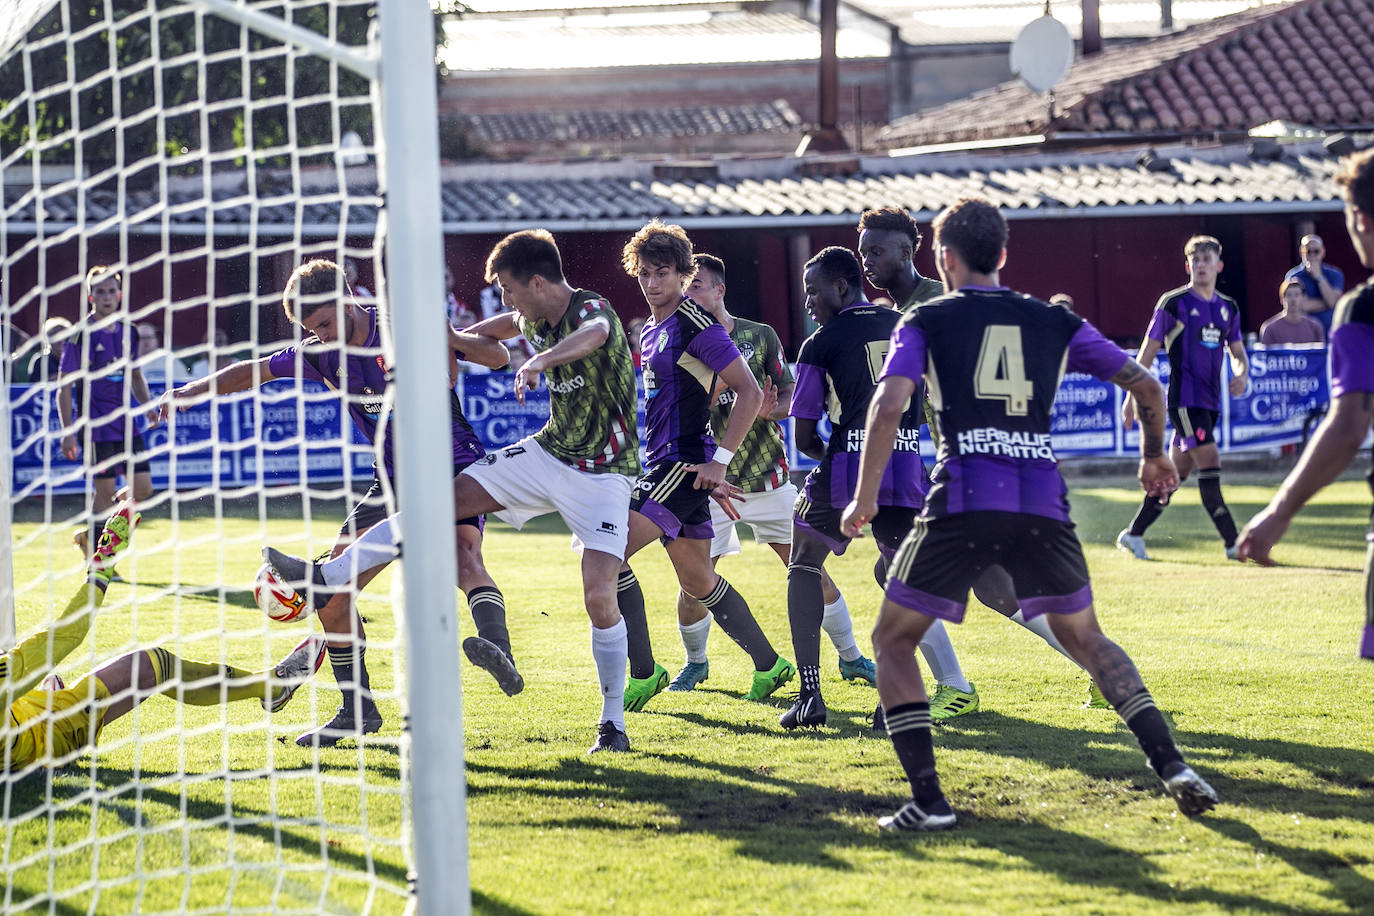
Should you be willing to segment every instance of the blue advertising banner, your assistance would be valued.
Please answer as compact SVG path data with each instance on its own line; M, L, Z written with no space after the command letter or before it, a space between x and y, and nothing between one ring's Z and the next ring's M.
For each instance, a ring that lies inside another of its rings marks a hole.
M144 430L154 484L159 489L229 488L265 485L324 484L371 477L373 451L354 428L336 393L322 385L281 380L269 383L257 391L222 397L178 413L171 424ZM1330 397L1325 350L1317 346L1252 350L1250 381L1243 396L1224 400L1218 440L1224 450L1267 448L1301 441L1305 427ZM67 461L60 453L58 416L53 393L38 386L12 385L9 390L15 496L82 491L86 488L83 461ZM1114 386L1085 375L1066 375L1056 396L1052 425L1053 444L1059 457L1127 455L1138 448L1138 430L1123 431L1119 421L1122 393ZM548 391L543 382L520 403L513 393L513 373L463 375L457 388L466 416L487 448L503 447L538 431L548 418ZM792 468L807 471L816 462L796 452L790 420L782 425ZM1161 356L1153 368L1167 386L1168 362ZM638 420L643 443L642 383ZM828 423L821 421L822 436L828 433ZM928 439L922 451L931 458Z

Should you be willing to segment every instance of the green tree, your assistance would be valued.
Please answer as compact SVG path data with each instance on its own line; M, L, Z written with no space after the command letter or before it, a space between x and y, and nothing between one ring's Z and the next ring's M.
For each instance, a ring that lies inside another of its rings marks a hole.
M284 48L281 42L173 0L111 0L108 13L104 0L63 0L38 21L0 64L0 155L9 156L18 146L41 142L43 162L81 162L89 168L113 162L156 161L159 152L174 159L250 148L265 165L284 162L291 148L305 152L303 163L329 159L343 132L353 130L370 143L372 120L368 80L323 58ZM364 47L375 10L371 3L319 3L289 10L290 22L348 45ZM24 93L37 100L32 119ZM283 8L257 7L261 11L281 16ZM68 45L62 35L80 36Z

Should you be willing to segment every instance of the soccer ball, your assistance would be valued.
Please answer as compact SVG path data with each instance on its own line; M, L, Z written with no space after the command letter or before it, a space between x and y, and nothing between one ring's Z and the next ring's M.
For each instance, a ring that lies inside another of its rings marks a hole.
M283 579L275 568L269 563L264 563L257 573L253 589L255 600L261 610L271 619L281 622L290 622L300 619L309 613L305 597Z

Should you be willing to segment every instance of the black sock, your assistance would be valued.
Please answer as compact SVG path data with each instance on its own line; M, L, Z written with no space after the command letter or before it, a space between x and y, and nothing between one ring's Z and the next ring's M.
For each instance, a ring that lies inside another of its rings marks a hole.
M1225 544L1229 548L1235 544L1237 537L1237 531L1234 521L1222 496L1220 480L1221 468L1200 469L1198 476L1198 486L1202 502Z
M327 646L327 652L336 681L342 695L342 707L349 712L355 712L355 698L360 699L362 703L357 708L364 711L373 703L370 691L370 681L365 661L365 645L351 646L340 647Z
M820 642L824 612L824 600L822 586L821 569L789 564L787 575L787 597L788 615L795 661L799 669L819 666Z
M1143 688L1116 706L1117 712L1136 737L1150 764L1157 774L1163 776L1164 769L1171 763L1182 762L1182 758L1174 743L1168 727L1148 691Z
M798 665L797 669L800 676L801 685L800 692L802 696L820 694L820 675L819 664L815 665Z
M723 577L719 577L716 585L708 595L698 599L710 612L723 631L750 656L756 671L770 671L778 662L779 657L760 628L745 600Z
M504 599L499 589L494 586L478 586L466 594L471 614L476 627L478 636L498 646L509 658L513 658L506 620Z
M108 516L101 516L92 519L88 524L87 529L87 543L86 550L88 559L95 554Z
M1147 495L1131 524L1129 531L1130 536L1142 536L1150 525L1154 523L1164 510L1164 504L1155 496Z
M943 797L936 774L931 733L930 707L928 701L900 705L886 712L886 727L900 762L911 785L913 797L918 804L924 806Z
M653 674L655 667L648 627L644 596L633 570L625 569L619 573L617 588L617 598L620 612L625 622L628 644L629 673L631 677L638 679L646 678Z

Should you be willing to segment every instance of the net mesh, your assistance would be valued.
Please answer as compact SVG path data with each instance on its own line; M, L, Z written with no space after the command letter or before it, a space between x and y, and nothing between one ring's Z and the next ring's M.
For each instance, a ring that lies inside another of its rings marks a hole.
M305 30L308 41L285 43L279 29L233 21L209 2L28 2L0 33L0 247L14 487L11 493L14 619L21 642L9 659L3 790L4 912L397 912L405 905L410 856L402 724L405 714L397 629L385 580L359 598L352 647L362 647L384 723L379 733L332 748L299 747L296 737L331 719L341 698L329 661L276 713L262 707L280 685L261 676L322 624L313 615L294 623L271 622L257 606L251 589L264 544L307 558L331 550L347 513L372 477L373 450L352 428L347 398L330 386L287 378L237 394L214 390L155 426L148 417L166 391L239 361L260 360L301 338L281 308L282 291L293 268L314 257L351 262L365 306L378 261L373 84L337 59L366 54L375 5L345 1L246 4L263 22ZM116 492L144 488L138 507L144 515L98 609L84 588L86 557L72 538L93 540ZM57 671L66 687L19 696L15 671ZM63 613L72 609L89 620L89 633L64 631ZM109 311L102 285L117 293Z

